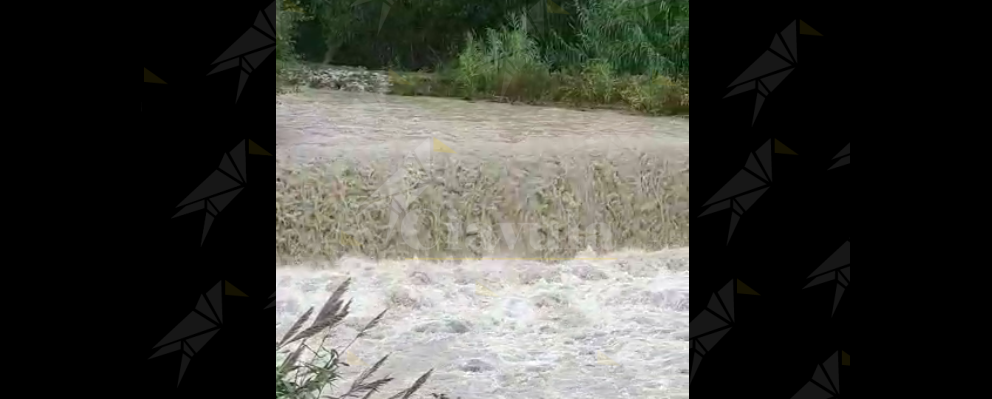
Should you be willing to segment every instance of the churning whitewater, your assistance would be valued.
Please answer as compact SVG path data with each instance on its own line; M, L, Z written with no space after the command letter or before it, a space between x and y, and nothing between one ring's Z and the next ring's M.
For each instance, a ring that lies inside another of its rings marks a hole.
M385 355L391 356L373 378L388 376L396 378L383 391L384 397L411 385L415 379L431 368L436 370L417 394L443 393L454 399L576 399L689 397L689 248L680 248L654 252L628 251L607 254L581 253L574 259L548 264L530 260L496 259L454 261L341 259L333 264L277 267L276 337L277 341L310 306L319 311L336 287L350 277L352 281L344 299L352 299L350 314L331 334L324 346L342 350L374 316L389 307L381 323L366 336L357 340L342 356L351 366L342 368L343 379L330 394L340 394L356 376Z

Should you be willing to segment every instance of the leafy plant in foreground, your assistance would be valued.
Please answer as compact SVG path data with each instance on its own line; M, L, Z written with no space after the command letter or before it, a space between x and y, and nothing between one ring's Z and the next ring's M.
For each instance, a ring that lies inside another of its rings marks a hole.
M285 358L281 364L277 363L276 370L276 399L307 399L325 397L333 399L356 398L368 399L393 379L388 377L366 382L384 363L389 355L383 357L354 380L346 393L339 396L321 396L324 390L334 385L341 377L338 371L339 365L349 366L340 360L340 353L344 353L358 338L363 336L380 322L386 310L382 312L365 325L352 341L341 351L324 349L323 345L329 334L325 334L315 350L306 343L307 340L338 325L348 314L351 301L343 303L342 297L350 282L350 277L336 289L318 313L308 328L303 328L313 312L313 306L300 316L287 332L276 344L277 353L289 344L300 341L300 345ZM408 399L424 384L434 370L431 369L416 380L414 384L390 397L388 399ZM300 357L304 349L314 352L316 361L322 351L330 355L327 360L317 364L313 361L301 364Z

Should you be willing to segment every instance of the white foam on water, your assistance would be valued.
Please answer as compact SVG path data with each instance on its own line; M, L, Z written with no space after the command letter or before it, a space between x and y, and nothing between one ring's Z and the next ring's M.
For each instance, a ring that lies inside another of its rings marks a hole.
M429 393L445 393L453 399L524 398L530 399L637 398L688 397L689 377L689 284L688 247L655 252L630 251L588 256L551 264L525 260L483 260L449 261L400 260L379 261L346 258L329 265L276 267L276 340L312 305L317 313L336 287L348 277L353 278L344 300L352 299L351 313L324 343L327 348L343 349L366 323L387 307L391 308L379 325L352 345L343 357L355 364L341 369L343 377L333 395L350 386L352 378L387 354L392 354L374 378L388 375L395 378L382 393L384 398L408 386L431 367L436 370L417 394L427 398Z

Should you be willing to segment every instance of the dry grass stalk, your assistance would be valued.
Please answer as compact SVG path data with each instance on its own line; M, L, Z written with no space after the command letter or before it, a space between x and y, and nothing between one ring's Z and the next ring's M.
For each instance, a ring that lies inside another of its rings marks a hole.
M358 337L362 337L370 330L380 324L386 311L384 310L364 326L343 351L330 350L331 357L321 365L307 364L297 365L304 349L308 349L317 355L328 336L326 334L315 350L305 343L307 339L334 327L347 315L351 300L342 305L342 297L351 282L350 277L339 286L325 303L310 327L300 330L314 312L312 307L302 314L277 343L277 350L293 342L302 341L277 368L277 399L306 399L319 397L325 388L332 385L340 376L337 372L339 364L348 365L341 361L338 353L345 353ZM337 397L326 396L331 399L357 398L361 397L367 399L394 379L389 377L368 381L381 367L390 356L386 355L354 379L347 392ZM412 386L397 393L393 398L408 398L426 382L433 370L433 368L419 378ZM289 374L297 372L295 381L290 381Z

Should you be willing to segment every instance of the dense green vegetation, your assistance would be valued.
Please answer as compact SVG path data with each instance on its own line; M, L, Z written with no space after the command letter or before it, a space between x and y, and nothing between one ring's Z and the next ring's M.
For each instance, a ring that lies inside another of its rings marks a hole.
M277 89L282 79L279 72L301 62L365 67L369 69L390 69L410 78L393 88L397 93L442 95L475 98L497 97L530 102L561 102L590 105L617 104L649 113L688 107L689 55L689 0L656 1L652 0L522 0L278 0Z

